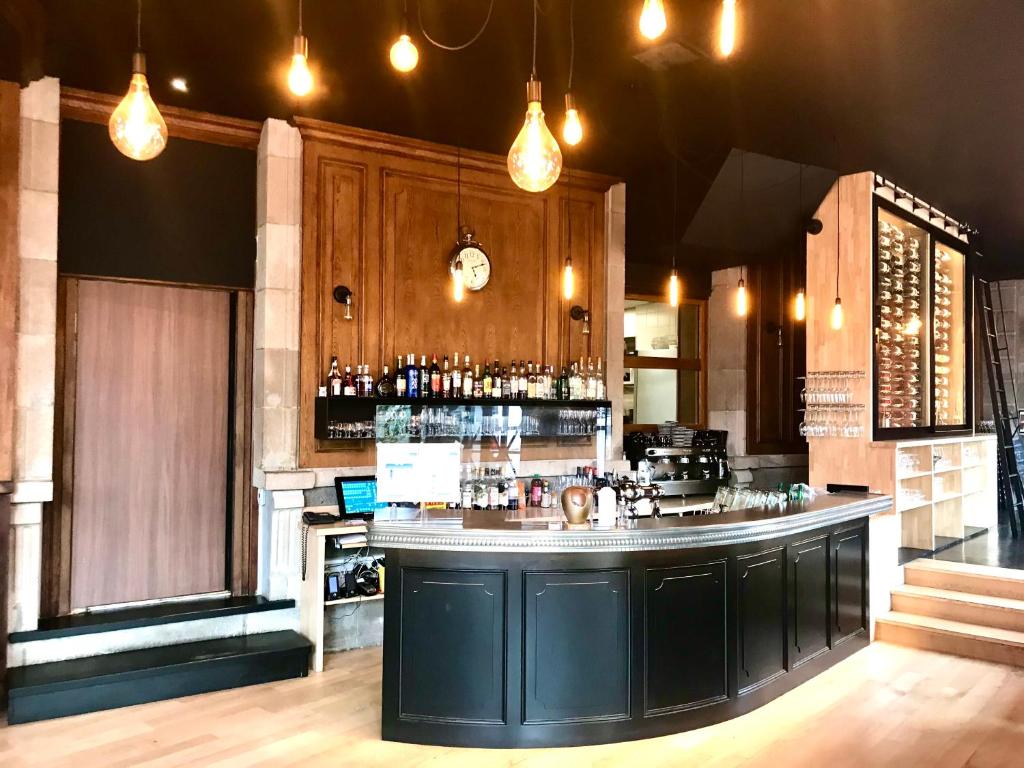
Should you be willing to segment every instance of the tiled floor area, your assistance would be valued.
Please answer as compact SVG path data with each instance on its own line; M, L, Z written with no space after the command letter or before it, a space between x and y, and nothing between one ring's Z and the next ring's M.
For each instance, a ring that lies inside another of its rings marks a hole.
M996 530L968 540L935 554L933 559L979 565L994 566L1024 570L1024 535L1016 539L1012 537L1008 528L1004 526Z

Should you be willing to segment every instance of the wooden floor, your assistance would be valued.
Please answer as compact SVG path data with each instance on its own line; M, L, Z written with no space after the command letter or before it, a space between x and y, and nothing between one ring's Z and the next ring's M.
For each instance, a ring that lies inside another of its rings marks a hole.
M700 766L707 768L737 766L826 768L892 766L998 768L1024 765L1024 670L876 643L798 689L752 713L730 722L688 733L644 741L585 748L506 751L451 749L386 743L379 740L381 650L369 649L328 656L327 672L312 677L28 725L0 728L0 766L179 766L332 766L380 768L487 768L494 766L528 768Z

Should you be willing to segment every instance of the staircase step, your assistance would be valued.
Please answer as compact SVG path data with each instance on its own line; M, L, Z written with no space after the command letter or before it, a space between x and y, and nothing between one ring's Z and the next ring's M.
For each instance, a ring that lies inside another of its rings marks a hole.
M911 585L901 585L892 590L892 609L897 612L920 615L978 625L1024 632L1024 600L1020 600Z
M1024 571L991 566L977 565L926 559L918 559L905 566L905 582L909 585L927 587L1024 601Z
M294 631L282 631L166 646L14 668L8 671L8 723L15 724L53 718L304 676L308 670L311 642Z
M982 626L968 623L893 611L876 620L876 639L908 647L939 652L1017 666L1024 666L1024 632Z

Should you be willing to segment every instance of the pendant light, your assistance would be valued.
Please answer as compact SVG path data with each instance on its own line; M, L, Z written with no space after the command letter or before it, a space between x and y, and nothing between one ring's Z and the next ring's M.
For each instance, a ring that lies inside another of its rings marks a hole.
M794 317L796 321L801 322L805 321L806 317L806 300L804 288L801 286L796 295L794 303ZM802 184L803 172L803 163L799 168L798 197L798 221L803 222ZM803 228L801 227L799 232L803 233Z
M567 212L567 251L563 269L562 280L562 294L564 299L568 301L573 298L574 290L574 276L572 263L572 185L571 166L567 168L568 191Z
M678 159L673 155L673 192L672 223L672 248L671 252L672 266L669 278L668 290L669 304L674 308L679 306L680 300L680 282L676 267L676 260L678 239L677 234L677 210L678 188Z
M298 0L298 30L293 39L293 51L291 64L288 76L288 82L289 88L294 95L301 97L308 95L312 90L314 83L313 77L308 65L308 41L303 32L303 0Z
M562 164L562 154L557 142L546 125L541 103L541 83L536 77L537 19L537 0L533 0L533 55L531 75L527 83L527 108L524 122L508 153L507 164L511 178L518 187L531 192L542 192L551 187L558 179Z
M834 330L838 331L842 329L844 320L843 311L839 290L841 255L840 218L840 207L841 179L837 170L836 193L836 220L837 238L836 251L837 255L836 274L836 292L834 305L831 312L831 326Z
M132 159L142 161L153 159L165 149L168 136L166 124L150 94L146 73L146 61L141 42L142 0L137 0L136 48L132 60L133 72L128 91L111 115L108 125L110 139L119 152Z
M741 264L741 270L740 277L737 284L736 303L736 311L739 316L746 316L749 310L749 303L744 278L744 268ZM740 179L739 190L741 229L745 226L745 205L744 196L745 174L745 153L740 152Z
M718 46L720 55L724 58L728 58L734 51L736 39L736 0L722 0L722 5L720 21Z
M403 1L403 23L402 32L397 40L391 46L389 54L391 64L395 70L401 73L411 72L418 65L418 51L408 32L408 0Z
M663 34L667 27L666 14L663 0L644 0L644 2L639 21L639 30L644 37L650 40L655 40Z
M575 146L583 139L583 128L572 91L574 67L574 51L575 47L574 24L574 0L570 0L570 58L567 91L565 95L565 117L562 134L563 138L567 145Z
M455 268L452 273L453 285L453 298L455 302L459 303L463 301L465 288L463 265L460 258L455 264ZM461 219L461 143L457 149L457 215L456 240L457 246L461 239L462 230Z

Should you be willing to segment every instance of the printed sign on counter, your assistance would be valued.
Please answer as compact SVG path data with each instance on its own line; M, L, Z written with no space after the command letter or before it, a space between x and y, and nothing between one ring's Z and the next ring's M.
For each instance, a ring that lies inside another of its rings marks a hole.
M460 501L461 442L444 443L378 443L376 447L377 461L377 501L393 503L412 502L456 502Z

